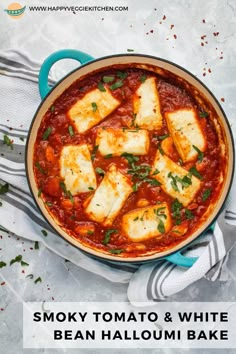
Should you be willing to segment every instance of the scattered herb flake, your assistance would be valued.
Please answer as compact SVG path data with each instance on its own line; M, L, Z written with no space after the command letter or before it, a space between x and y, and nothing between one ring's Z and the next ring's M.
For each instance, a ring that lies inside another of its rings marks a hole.
M20 137L20 139L23 143L24 141L24 137Z
M99 82L98 85L98 89L102 92L106 92L106 90L102 82Z
M173 217L174 218L176 219L176 224L180 224L181 220L181 212L180 214L183 205L177 200L179 199L175 199L172 203L171 205L171 209Z
M164 134L166 135L162 135L158 136L158 140L163 140L167 138L168 136L169 138L169 134Z
M96 112L98 107L97 106L96 102L92 102L91 104L93 112Z
M199 115L201 118L205 118L209 116L209 113L205 111L203 111L199 113Z
M139 157L135 156L132 154L124 152L124 153L121 154L121 158L122 157L126 158L129 164L131 164L138 161L139 159Z
M147 77L146 75L142 75L139 79L140 82L143 83L146 81Z
M13 259L10 261L10 266L15 263L18 263L22 261L22 255L19 255L17 256Z
M95 169L95 172L102 176L106 175L105 174L105 172L102 168L98 167Z
M27 262L21 261L21 266L29 266L29 264Z
M35 162L35 167L43 174L45 175L46 173L47 172L43 169L38 161Z
M127 77L127 73L126 72L118 71L116 72L116 76L123 80L124 79Z
M201 180L203 179L203 178L196 168L195 166L194 166L190 168L189 172L193 175Z
M198 154L198 159L201 163L202 161L204 156L203 152L197 147L198 146L192 145L195 150Z
M119 254L125 251L123 250L125 249L111 249L108 251L112 254Z
M87 234L90 235L94 234L94 231L93 230L89 230L88 229Z
M104 238L102 242L105 246L106 245L110 242L110 240L112 233L116 233L119 231L116 229L110 229L106 231L105 234Z
M208 199L211 194L211 188L209 188L205 190L202 195L202 199L204 202Z
M28 278L33 279L34 277L34 275L33 274L29 274L25 277Z
M67 195L68 195L70 200L73 205L74 203L74 199L72 194L71 191L67 191Z
M103 76L102 80L103 80L104 83L109 83L113 81L114 81L115 77L113 76Z
M138 216L134 218L133 221L136 221L140 218Z
M93 148L91 155L91 160L93 161L96 155L97 151L99 147L99 145L95 145Z
M163 234L164 232L165 234L165 226L163 220L159 219L159 222L157 228L159 232Z
M39 188L38 193L38 197L40 198L41 197L42 189L43 188Z
M0 202L0 207L3 205L1 201Z
M62 181L60 181L59 184L61 188L63 191L63 193L67 196L68 193L64 182Z
M153 171L155 172L152 173L152 175L156 175L160 173L161 172L157 169Z
M160 142L157 146L158 149L162 156L163 154L164 156L164 152L162 148Z
M48 127L45 131L42 138L43 140L47 140L52 131L52 128L50 127Z
M183 162L181 158L179 158L178 161L181 166L183 165Z
M69 134L72 138L74 135L74 131L72 126L70 124L68 127Z
M34 282L36 285L39 281L41 284L42 280L41 277L38 277Z
M110 88L112 91L117 89L118 88L119 88L123 86L123 81L122 80L118 80L118 81L111 85Z
M0 184L0 194L4 194L8 192L9 190L9 184L7 183L3 185Z
M5 145L10 146L11 150L13 150L13 140L12 140L7 136L9 135L4 134L3 144L7 144Z
M39 245L38 241L35 241L34 248L35 250L39 249Z
M94 188L90 186L87 188L92 191L94 190Z
M190 211L191 210L185 209L185 214L186 218L190 220L194 218L194 216L192 212Z
M106 159L112 158L113 154L108 154L103 157Z
M53 112L55 111L55 106L53 104L50 108L50 111Z
M51 202L47 201L46 200L45 204L50 207L53 205Z
M0 268L2 268L8 265L3 261L0 261Z
M48 235L47 231L43 229L42 228L41 233L46 237Z
M127 51L128 52L134 52L134 49L132 49L128 48Z

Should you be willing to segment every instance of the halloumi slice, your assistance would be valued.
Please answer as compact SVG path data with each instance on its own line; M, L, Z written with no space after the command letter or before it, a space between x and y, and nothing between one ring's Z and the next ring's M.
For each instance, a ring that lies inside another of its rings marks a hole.
M83 98L78 100L70 109L68 113L69 118L73 121L79 133L83 133L100 122L117 108L120 104L122 103L113 96L108 88L106 87L104 92L99 90L100 89L95 89L87 93Z
M99 129L97 133L96 144L100 153L104 156L104 155L111 154L115 156L119 156L125 152L137 155L144 155L148 153L149 147L149 134L147 130L130 130L106 128L107 129Z
M63 147L60 158L60 174L64 181L67 190L71 192L72 196L78 193L88 192L91 190L96 189L97 186L96 177L92 163L90 154L87 144L81 145L68 145Z
M138 127L150 130L158 129L162 127L162 122L163 118L160 109L160 105L159 96L156 84L156 79L153 77L148 78L140 85L135 94L133 104L134 105L135 123Z
M128 197L132 191L132 183L129 178L124 175L117 169L115 165L111 165L111 166L91 199L85 209L86 213L91 220L98 222L106 226L112 225L113 221L116 217L123 206Z
M163 234L169 231L171 227L171 217L169 209L167 203L163 203L152 206L150 206L134 210L122 216L122 228L124 232L132 242L138 242L146 240Z
M161 188L168 194L172 197L178 199L185 207L192 201L199 190L201 186L200 180L194 176L188 176L189 172L177 164L168 157L164 155L157 151L153 165L152 169L151 174L158 169L159 173L152 176L152 177L158 180L161 184ZM183 186L177 179L179 178L182 180L187 175L187 183L190 177L191 184L187 184L187 186Z
M179 110L165 113L165 117L167 122L168 128L170 132L177 150L183 162L191 161L197 158L198 153L194 146L203 152L206 150L206 140L201 129L196 113L194 109L181 109Z

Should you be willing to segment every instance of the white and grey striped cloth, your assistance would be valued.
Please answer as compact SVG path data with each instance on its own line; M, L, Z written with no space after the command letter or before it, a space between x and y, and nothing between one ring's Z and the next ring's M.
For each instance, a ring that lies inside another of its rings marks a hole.
M214 234L210 233L196 240L184 253L189 256L200 256L195 264L189 269L176 266L166 261L159 261L140 266L100 261L91 258L65 242L52 231L50 227L42 217L35 204L30 194L25 175L24 152L28 129L35 112L40 102L37 83L40 64L32 61L25 55L16 51L0 52L0 88L2 93L0 103L0 184L8 182L10 186L9 192L0 196L3 204L0 210L0 225L17 235L31 240L43 242L46 247L77 265L114 282L129 283L128 292L128 298L132 303L146 301L151 303L170 296L182 290L189 285L204 276L209 280L224 279L224 267L228 253L233 246L236 239L236 202L229 198L226 209L222 213L217 222ZM2 141L5 134L15 142L13 150ZM235 181L230 195L236 195L236 181ZM46 229L49 237L42 237L41 229ZM51 78L51 83L55 82Z

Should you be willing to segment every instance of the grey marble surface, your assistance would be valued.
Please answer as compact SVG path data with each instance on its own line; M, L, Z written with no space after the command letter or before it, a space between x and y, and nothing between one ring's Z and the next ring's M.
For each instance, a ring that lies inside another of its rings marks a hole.
M129 5L129 12L120 13L82 13L74 15L70 13L26 13L22 20L16 21L7 18L1 9L0 13L1 27L0 49L22 49L40 63L48 55L55 50L68 47L80 49L96 57L115 53L126 52L129 47L137 52L155 55L171 60L185 67L199 77L214 93L221 103L235 131L235 82L236 72L235 61L236 1L204 0L130 1L115 0L115 4ZM1 232L0 247L4 252L4 258L8 262L18 254L23 254L26 261L30 264L27 274L32 273L42 278L42 283L34 284L32 280L25 277L24 268L17 264L2 269L0 276L0 313L0 354L42 353L50 354L59 352L55 350L27 350L22 348L22 301L127 301L127 284L112 283L100 277L67 262L41 245L39 250L34 250L32 242ZM174 301L236 301L236 252L234 248L230 255L225 274L225 282L210 283L203 278L169 300ZM54 76L58 78L68 71L70 64L60 63L54 67ZM85 353L123 353L128 352L123 350L71 350L68 352ZM186 350L137 350L133 353L182 353ZM73 0L66 1L57 0L55 5L76 4ZM94 0L81 0L81 4L99 4ZM215 353L219 351L202 349L201 354ZM35 6L49 3L47 1L34 1ZM220 353L235 353L235 349L226 349ZM2 0L1 7L6 7L10 1ZM98 1L110 5L112 1ZM190 350L191 353L199 353L200 350ZM27 6L31 1L25 1Z

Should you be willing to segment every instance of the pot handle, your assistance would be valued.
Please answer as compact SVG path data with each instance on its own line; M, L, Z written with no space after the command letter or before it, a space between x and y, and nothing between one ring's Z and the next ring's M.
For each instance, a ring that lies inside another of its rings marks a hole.
M186 267L188 268L194 265L194 264L198 259L200 257L188 257L181 254L183 253L181 253L183 250L176 252L168 256L164 257L164 259L178 266ZM208 231L214 232L215 225L215 221L213 224L209 226L209 228L200 236L202 236Z
M48 84L48 77L52 66L58 61L64 59L73 59L77 60L81 64L83 64L90 61L94 59L94 58L87 54L81 51L70 49L64 49L53 53L45 59L40 69L39 76L39 89L40 95L42 99L46 96L51 89L51 88Z

